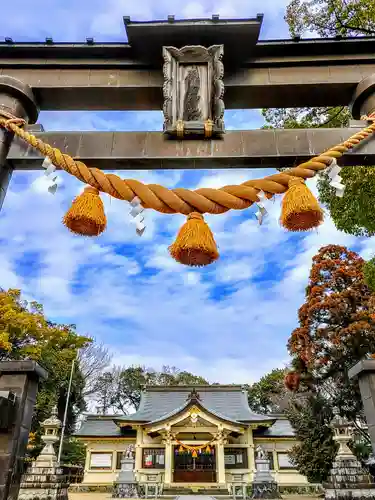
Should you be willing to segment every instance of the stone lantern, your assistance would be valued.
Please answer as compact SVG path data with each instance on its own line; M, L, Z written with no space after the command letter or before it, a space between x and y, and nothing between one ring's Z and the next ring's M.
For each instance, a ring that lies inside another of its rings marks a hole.
M368 500L375 500L375 491L370 474L362 466L348 446L349 441L352 439L353 435L354 426L343 417L336 411L331 423L331 427L334 434L333 439L339 446L336 457L333 463L328 480L323 486L325 490L325 496L326 500L359 500L365 498Z
M57 416L57 408L58 407L54 406L51 413L51 416L44 421L39 425L44 429L44 433L41 438L45 445L40 454L36 460L33 464L33 467L42 468L51 468L55 467L57 463L57 459L56 454L54 448L54 444L59 441L59 431L61 427L61 422Z
M40 424L45 433L40 437L44 443L44 447L38 457L32 464L31 468L23 475L18 500L68 500L68 487L67 476L64 475L62 469L58 466L54 446L59 440L59 431L61 427L61 423L57 416L57 409L56 406L52 409L51 416Z
M355 458L353 454L348 445L353 436L353 425L345 418L340 416L336 410L335 414L331 422L331 427L334 434L333 439L339 446L336 457L336 460L343 460L348 459Z

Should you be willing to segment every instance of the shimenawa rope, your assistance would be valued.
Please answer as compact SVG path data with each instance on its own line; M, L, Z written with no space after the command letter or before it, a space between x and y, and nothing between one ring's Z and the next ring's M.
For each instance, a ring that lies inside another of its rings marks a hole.
M146 185L133 179L122 179L114 174L107 174L96 168L92 168L53 147L21 128L25 122L0 110L0 125L24 140L46 157L55 165L89 185L80 196L75 199L71 208L64 218L64 224L75 233L88 236L97 236L106 228L106 219L103 205L98 195L100 191L129 202L138 196L144 208L151 208L162 213L181 213L189 216L187 222L181 229L174 244L170 248L170 253L175 260L184 264L195 266L206 265L216 260L219 256L212 233L203 219L203 213L220 214L232 209L237 210L249 208L252 204L260 201L258 194L261 190L267 198L272 198L274 194L286 193L283 200L281 222L287 230L307 230L317 226L323 221L323 213L318 203L306 186L304 181L330 166L333 160L338 158L375 132L375 123L369 125L342 143L296 167L261 179L250 180L240 185L229 185L218 189L204 188L193 190L179 188L169 189L157 184ZM210 136L212 131L211 124L207 124L206 135ZM370 121L375 121L375 115L361 118Z
M169 189L157 184L145 184L133 179L122 179L117 175L104 172L95 168L89 168L82 162L45 143L16 124L13 119L0 118L0 126L9 130L50 159L53 164L85 183L100 191L116 198L130 202L136 197L140 198L143 208L151 208L162 213L179 213L187 215L192 212L217 214L224 213L231 209L238 210L249 208L253 203L259 202L258 192L262 191L269 195L286 193L291 177L306 179L314 177L316 173L323 170L329 166L333 158L339 158L369 136L375 131L375 123L371 124L342 143L333 147L321 154L294 168L259 179L250 180L238 185L229 185L218 189L212 188L202 188L195 190L180 188ZM374 117L365 117L369 119L374 120Z

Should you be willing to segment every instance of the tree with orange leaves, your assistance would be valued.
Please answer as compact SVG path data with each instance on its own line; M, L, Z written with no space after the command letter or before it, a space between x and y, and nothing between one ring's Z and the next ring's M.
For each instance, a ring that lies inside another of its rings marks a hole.
M330 399L335 406L351 420L357 417L361 410L361 402L356 384L349 381L347 372L355 363L375 351L375 321L372 305L372 294L364 280L363 269L365 262L358 254L338 245L329 245L320 249L314 258L306 291L306 301L298 311L299 325L291 334L287 347L293 359L294 377L300 377L301 383L311 390L316 391L323 390L330 393ZM351 400L343 401L343 390ZM294 391L299 385L294 384Z
M320 249L314 257L306 291L306 301L298 310L299 325L291 334L287 347L292 357L292 370L285 378L285 385L294 392L308 392L307 405L291 408L288 415L301 444L294 447L291 454L292 459L299 469L308 475L311 468L311 475L318 473L323 476L329 471L330 461L334 455L334 445L329 427L330 416L333 408L337 408L341 415L356 423L363 418L363 407L357 383L348 379L348 370L360 360L375 352L375 319L373 313L373 296L364 280L363 269L366 262L357 254L339 245L329 245ZM318 431L325 433L317 444L316 437ZM368 440L361 427L357 425L357 430ZM322 407L325 407L325 415L322 421ZM311 466L315 456L319 462Z

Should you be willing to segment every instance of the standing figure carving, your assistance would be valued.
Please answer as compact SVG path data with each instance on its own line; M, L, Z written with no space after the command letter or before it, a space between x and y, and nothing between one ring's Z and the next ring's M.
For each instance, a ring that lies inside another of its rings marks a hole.
M163 47L163 75L164 79L163 88L163 96L164 132L170 136L180 140L188 136L203 136L207 139L225 134L224 121L224 85L223 81L224 69L222 61L223 55L223 45L213 45L209 47L205 47L198 45L190 45L180 48L169 46Z
M200 106L200 77L198 68L195 64L194 66L188 68L185 80L185 91L184 100L183 121L197 121L201 120L202 112Z

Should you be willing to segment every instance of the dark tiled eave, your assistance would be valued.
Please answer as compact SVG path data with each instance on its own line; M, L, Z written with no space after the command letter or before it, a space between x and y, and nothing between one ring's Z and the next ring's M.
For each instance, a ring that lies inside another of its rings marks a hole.
M12 61L15 65L20 64L25 65L27 62L35 67L38 59L44 60L43 67L60 64L60 60L64 60L64 67L88 65L95 67L138 68L147 69L155 66L138 58L132 46L128 43L99 42L92 45L81 42L57 42L50 44L43 42L18 42L11 43L0 42L0 59ZM344 56L348 58L352 56L358 57L362 55L372 59L375 51L375 37L350 37L339 39L334 38L322 39L302 39L298 41L292 39L278 40L265 40L259 41L252 47L251 56L241 61L241 66L247 66L253 64L255 60L274 58L303 57L311 59L315 56ZM157 65L161 66L161 60Z

